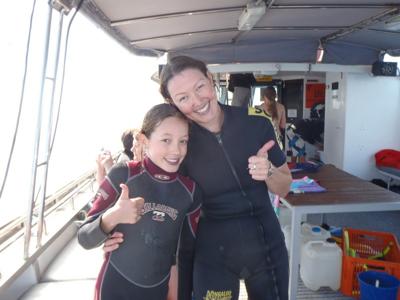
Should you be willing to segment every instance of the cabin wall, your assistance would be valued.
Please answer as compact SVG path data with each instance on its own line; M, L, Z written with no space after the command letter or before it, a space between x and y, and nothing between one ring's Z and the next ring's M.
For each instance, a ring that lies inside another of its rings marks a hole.
M351 73L347 75L347 92L348 106L346 118L350 128L346 128L348 133L346 136L344 164L346 168L350 173L358 175L369 180L377 177L375 166L374 154L378 151L385 148L391 148L400 150L400 135L399 131L400 125L400 82L399 78L393 77L372 77L367 74L353 74Z
M400 149L400 136L399 132L400 124L400 79L395 77L375 77L365 73L328 73L326 82L327 86L326 98L325 133L324 157L326 163L331 163L348 172L367 180L374 178L381 177L375 169L374 153L382 149L387 148ZM332 90L332 85L336 81L339 85L338 91Z
M345 125L345 106L344 97L346 88L342 73L333 73L329 72L326 76L325 114L324 144L324 151L322 157L323 162L332 164L339 168L343 169L344 138L345 133L344 129ZM332 90L332 83L338 83L338 89Z

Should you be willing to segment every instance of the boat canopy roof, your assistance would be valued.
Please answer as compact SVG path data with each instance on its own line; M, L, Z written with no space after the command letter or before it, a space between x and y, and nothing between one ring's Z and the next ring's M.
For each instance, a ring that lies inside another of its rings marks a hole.
M245 0L152 0L148 1L136 0L91 0L83 2L82 11L133 52L138 55L153 56L160 56L166 53L173 56L182 54L193 56L210 64L227 63L315 63L318 48L324 48L323 63L346 65L368 65L381 58L383 54L400 55L400 0L270 0L249 2ZM245 28L247 21L257 19L257 15L262 9L263 5L265 11L250 30L238 30L239 23Z

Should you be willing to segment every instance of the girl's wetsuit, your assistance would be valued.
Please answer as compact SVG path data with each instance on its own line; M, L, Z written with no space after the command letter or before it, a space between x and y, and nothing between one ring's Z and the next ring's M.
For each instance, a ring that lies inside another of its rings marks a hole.
M118 300L122 299L155 300L166 299L170 269L175 262L175 256L179 239L179 261L178 265L179 275L179 299L190 299L192 287L192 264L195 235L200 209L201 198L198 189L193 181L176 173L168 173L159 168L146 157L143 163L135 162L120 163L113 168L102 183L95 198L87 220L80 228L78 232L79 243L85 248L89 249L101 245L108 236L100 227L101 215L117 201L121 192L120 184L124 183L128 186L130 198L142 196L145 200L143 217L135 224L119 224L114 230L124 233L124 241L117 250L106 256L96 283L95 299L110 300Z
M286 162L284 154L278 145L275 132L270 119L262 110L253 108L246 109L221 105L224 115L224 120L220 134L215 134L193 122L191 127L188 153L182 165L182 173L187 174L197 182L203 191L203 205L197 235L194 269L194 291L196 300L229 300L238 298L239 286L239 278L244 279L250 299L286 300L288 296L288 258L281 229L269 198L268 189L264 181L254 181L247 170L249 157L257 154L258 150L269 140L276 140L275 146L268 151L268 158L275 167L280 167Z

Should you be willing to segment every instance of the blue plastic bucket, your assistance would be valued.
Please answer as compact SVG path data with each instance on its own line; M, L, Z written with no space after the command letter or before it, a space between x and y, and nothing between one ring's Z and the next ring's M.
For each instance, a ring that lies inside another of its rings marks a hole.
M360 292L361 300L396 300L399 286L400 282L397 278L385 272L367 271L358 273L358 277L360 288Z

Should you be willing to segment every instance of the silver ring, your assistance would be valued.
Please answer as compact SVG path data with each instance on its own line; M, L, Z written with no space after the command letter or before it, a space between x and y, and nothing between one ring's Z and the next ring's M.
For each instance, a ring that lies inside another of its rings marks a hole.
M252 169L255 170L256 168L256 164L253 164Z

